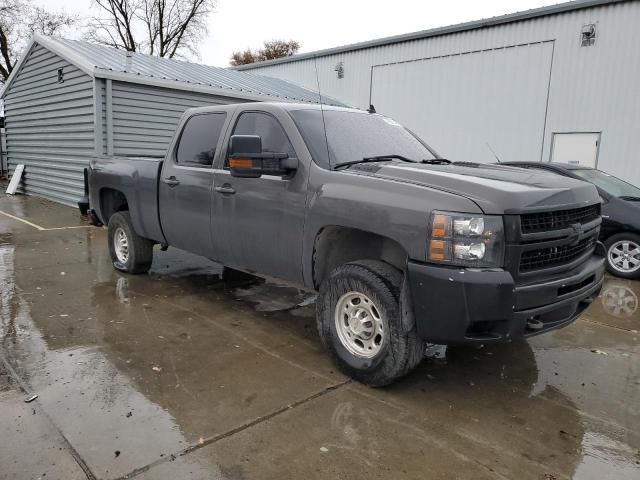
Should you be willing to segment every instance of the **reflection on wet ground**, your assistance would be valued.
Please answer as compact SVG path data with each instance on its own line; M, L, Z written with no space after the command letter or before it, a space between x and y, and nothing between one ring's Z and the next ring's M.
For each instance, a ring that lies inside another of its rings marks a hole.
M0 353L6 364L0 372L0 428L0 478L102 478L186 479L323 478L409 478L640 479L640 313L638 309L639 282L609 278L600 299L571 327L524 342L480 348L432 347L418 371L390 388L373 390L351 382L335 371L325 356L316 335L313 295L293 288L248 278L223 278L220 266L180 251L157 252L151 274L133 277L114 272L108 260L104 229L84 228L42 231L0 215ZM47 228L82 225L73 210L31 198L0 198L0 210L25 217ZM17 380L38 399L27 405Z

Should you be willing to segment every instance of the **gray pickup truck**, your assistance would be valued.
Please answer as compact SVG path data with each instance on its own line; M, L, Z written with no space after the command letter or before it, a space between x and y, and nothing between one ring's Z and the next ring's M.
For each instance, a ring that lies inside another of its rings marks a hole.
M282 280L317 292L317 322L321 340L338 368L354 378L373 387L388 384L413 369L423 358L425 342L444 344L504 342L545 332L571 323L600 292L604 271L604 252L597 239L600 227L600 198L593 184L509 167L450 162L439 157L427 144L390 118L360 110L293 103L252 103L190 109L184 114L164 160L145 158L99 157L92 160L89 173L90 209L94 219L108 225L108 244L114 267L126 273L145 273L151 266L154 245L171 246L204 256L233 269Z

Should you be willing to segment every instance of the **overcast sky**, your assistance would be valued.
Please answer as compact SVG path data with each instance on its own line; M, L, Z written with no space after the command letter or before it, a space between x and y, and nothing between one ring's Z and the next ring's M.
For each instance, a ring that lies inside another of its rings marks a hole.
M442 1L420 0L322 0L315 2L300 0L218 0L216 11L209 19L209 35L201 41L199 62L217 66L227 66L232 51L260 47L263 41L276 38L297 40L302 44L301 52L305 52L388 36L454 24L533 8L560 2L552 0L449 0ZM67 11L86 17L91 14L91 0L33 0L50 9L59 9L62 3Z

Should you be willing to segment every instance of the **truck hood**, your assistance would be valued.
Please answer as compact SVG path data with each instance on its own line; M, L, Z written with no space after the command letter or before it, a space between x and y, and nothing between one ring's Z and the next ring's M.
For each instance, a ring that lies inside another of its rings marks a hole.
M435 165L394 162L392 163L361 164L350 167L351 171L383 178L390 180L416 184L460 195L473 201L487 214L518 214L524 212L577 207L600 202L600 197L596 189L592 184L579 180L538 171L495 165L474 164L462 165Z

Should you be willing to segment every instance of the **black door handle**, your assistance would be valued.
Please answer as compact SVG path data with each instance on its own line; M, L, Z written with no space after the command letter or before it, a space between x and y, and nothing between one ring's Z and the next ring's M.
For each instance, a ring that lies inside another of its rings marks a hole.
M236 190L229 184L225 184L221 186L215 186L214 188L216 192L226 194L235 194Z
M173 176L169 176L171 177L165 178L164 177L163 182L171 187L172 187L176 186L180 184L180 181L175 178L177 177Z

